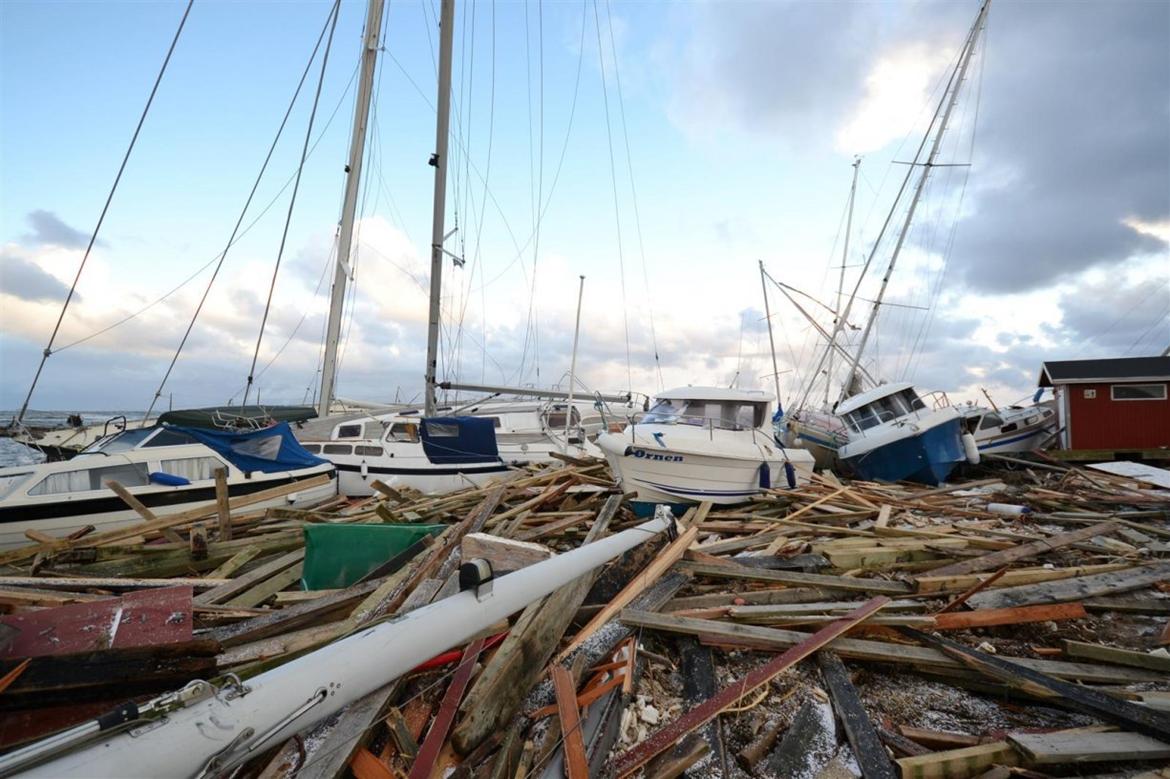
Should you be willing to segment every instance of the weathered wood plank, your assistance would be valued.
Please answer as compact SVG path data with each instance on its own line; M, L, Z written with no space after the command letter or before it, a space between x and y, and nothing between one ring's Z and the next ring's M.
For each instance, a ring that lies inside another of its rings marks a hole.
M1089 540L1095 536L1116 532L1122 526L1114 521L1062 533L1026 544L963 561L932 571L932 576L947 576L967 574L1000 568L1011 563L1026 559L1077 543Z
M475 663L485 643L482 639L474 642L467 647L440 704L439 709L412 765L407 779L426 779L430 774L445 743L457 709L474 670Z
M798 587L816 587L888 595L905 595L911 593L911 588L904 583L877 579L866 579L816 574L758 569L734 564L716 565L683 561L676 564L677 569L697 575L712 578L724 578L775 582Z
M1007 740L1022 752L1030 764L1042 765L1055 764L1079 764L1093 762L1116 762L1154 760L1170 758L1170 743L1132 732L1087 733L1074 731L1070 732L1042 733L1031 734L1021 733L1009 735Z
M1058 604L1016 607L999 609L984 609L967 612L940 613L934 616L936 630L950 630L1062 620L1083 618L1088 616L1081 603L1059 603Z
M1085 658L1097 661L1147 669L1170 673L1170 657L1076 641L1067 639L1062 641L1062 646L1065 654L1071 657Z
M819 652L817 659L837 715L842 724L864 779L896 779L892 765L841 660L832 651Z
M1149 565L1134 567L1124 570L1037 584L991 590L976 594L968 602L979 608L1000 608L1041 603L1051 603L1078 600L1095 596L1139 589L1170 578L1170 562L1162 562Z
M967 779L978 776L985 770L994 765L1017 766L1020 761L1019 754L1006 742L1001 741L975 746L933 753L919 756L902 758L896 761L899 767L902 779Z

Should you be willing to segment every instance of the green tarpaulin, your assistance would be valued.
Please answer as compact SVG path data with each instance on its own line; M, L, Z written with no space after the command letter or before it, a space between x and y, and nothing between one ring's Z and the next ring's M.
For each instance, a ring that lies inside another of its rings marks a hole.
M437 535L445 529L446 525L394 524L363 524L349 525L312 524L304 526L305 554L302 584L305 590L333 589L349 586L367 574L408 549L413 544L427 535Z

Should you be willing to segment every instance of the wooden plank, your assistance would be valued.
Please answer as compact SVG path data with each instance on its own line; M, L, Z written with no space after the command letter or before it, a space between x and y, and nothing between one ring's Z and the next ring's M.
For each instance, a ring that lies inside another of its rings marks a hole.
M659 553L649 565L623 588L620 592L579 631L557 657L557 662L561 662L605 624L616 617L619 612L677 562L694 541L699 531L698 527L691 527L682 533Z
M987 588L993 583L1003 577L1010 570L1006 567L1003 567L988 577L981 580L974 584L969 588L951 600L938 611L938 613L946 613L954 610L964 603L977 593Z
M1002 741L905 758L897 760L902 779L969 779L977 776L994 765L1015 766L1019 764L1020 757L1013 747L1006 742Z
M978 745L982 739L973 735L944 731L929 730L905 725L900 725L898 730L901 735L917 743L935 750L944 750L955 749Z
M831 717L827 723L823 722L817 711L817 704L809 699L798 710L780 742L766 760L764 774L779 777L810 776L810 769L817 769L821 766L811 763L810 744L820 741L836 743L836 723Z
M486 559L492 566L493 572L498 575L517 570L552 557L552 550L541 544L520 541L482 533L470 533L461 540L461 559L466 561L476 558Z
M350 762L350 767L356 779L395 779L395 775L387 765L365 748L359 747Z
M1071 657L1085 658L1098 661L1170 673L1170 657L1070 640L1062 640L1062 646L1065 654Z
M912 588L901 582L793 572L757 569L735 564L715 565L682 561L675 566L680 570L711 578L724 578L775 582L798 587L820 587L841 590L889 595L903 595L910 594Z
M1130 565L1123 563L1048 569L1044 568L1034 568L1010 570L997 580L996 584L1000 587L1014 586L1052 581L1127 569ZM959 592L976 585L988 578L991 574L980 573L961 576L936 576L930 575L916 576L917 592L921 594L938 594L950 592Z
M261 553L261 547L257 545L248 547L235 554L217 568L206 575L204 579L224 579L234 573Z
M622 612L621 621L628 626L715 638L724 643L776 651L796 645L808 639L810 634L796 631L675 616L631 609ZM911 665L915 667L952 670L964 668L961 662L934 648L844 637L834 640L833 650L843 657L865 661ZM1159 681L1164 678L1155 672L1091 664L1024 658L1011 658L1015 663L1059 678L1104 684L1125 684L1142 681Z
M301 561L261 582L229 600L225 601L224 605L244 608L258 606L280 591L300 580L302 576L304 563Z
M444 745L455 714L474 669L476 661L485 644L484 640L480 639L468 645L447 689L440 704L439 709L412 765L407 779L426 779L434 768Z
M55 543L24 547L0 553L0 565L6 564L33 557L40 552L48 552L80 545L100 545L186 524L210 515L215 509L214 502L201 505L180 513L162 517L155 521L88 535L81 539L61 540ZM332 480L330 474L321 474L313 477L292 482L232 499L230 508L235 511L241 508L326 484Z
M833 652L825 650L818 653L818 663L838 717L842 724L864 779L896 779L893 767L882 744L840 659Z
M1020 560L1026 559L1077 543L1089 540L1095 536L1116 532L1121 526L1115 522L1107 522L1059 534L1008 549L963 561L932 571L932 576L946 576L967 574L1000 568Z
M231 514L227 481L227 468L216 468L214 472L216 503L216 509L219 531L219 537L221 541L228 541L232 539L232 531Z
M1057 604L1017 607L997 609L985 609L967 612L942 613L934 615L935 628L939 630L951 630L1063 620L1084 618L1088 615L1081 603L1059 603Z
M1170 578L1170 561L1129 568L1124 570L1037 584L996 589L977 594L970 599L969 603L979 608L999 608L1040 603L1051 603L1078 600L1095 596L1139 589Z
M580 714L577 703L575 685L570 671L559 665L554 665L551 670L564 746L566 776L570 779L588 779L588 765L581 730Z
M654 734L645 741L619 756L614 763L615 772L620 776L629 775L683 737L717 716L726 708L768 683L780 673L824 646L880 609L889 599L879 596L869 601L863 606L811 636L805 641L750 672L744 677L723 688L719 693L700 705L690 709L677 720Z
M1021 689L1030 694L1088 714L1127 730L1131 730L1159 739L1170 741L1170 714L1130 703L1085 686L1065 682L1014 662L971 649L955 642L909 629L903 630L920 641L937 647L960 660L969 667L989 677Z
M1138 733L1124 732L1089 733L1074 731L1070 732L1012 734L1007 737L1009 742L1023 753L1029 764L1043 765L1056 764L1079 764L1093 762L1118 762L1152 760L1170 758L1170 744Z
M144 590L177 586L187 586L196 589L209 589L228 582L228 579L176 577L172 578L138 578L68 576L56 577L0 576L0 586L19 588L28 587L49 590L76 590L91 589L122 591ZM72 595L82 595L79 593L66 593ZM111 597L107 595L93 597Z
M213 604L226 602L268 578L277 574L303 561L305 550L301 548L287 553L272 560L239 577L205 592L195 598L197 604Z

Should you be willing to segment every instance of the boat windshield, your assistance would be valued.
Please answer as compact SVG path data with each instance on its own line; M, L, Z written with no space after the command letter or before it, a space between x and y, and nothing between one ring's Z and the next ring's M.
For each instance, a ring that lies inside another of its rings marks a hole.
M153 433L155 432L156 428L145 428L125 431L99 440L84 449L82 453L101 452L108 454L127 451L135 448Z
M678 399L663 399L654 405L640 421L643 424L682 424L694 426L711 426L716 428L734 430L756 428L763 425L767 414L767 404L763 402L707 400L695 399L684 400Z
M33 474L30 470L26 472L0 475L0 500L5 499L24 483L28 481Z

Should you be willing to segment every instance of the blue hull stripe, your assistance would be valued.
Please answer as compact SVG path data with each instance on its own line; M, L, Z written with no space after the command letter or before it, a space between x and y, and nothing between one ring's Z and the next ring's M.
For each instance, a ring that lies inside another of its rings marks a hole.
M998 440L991 440L984 444L979 445L978 449L982 450L994 447L1002 446L1024 440L1038 435L1044 432L1041 428L1012 438Z
M659 490L672 494L722 496L726 497L747 496L758 494L758 489L745 491L741 490L708 490L690 489L655 483L643 480L635 480L641 483Z
M946 479L957 464L965 458L960 437L960 420L953 419L907 438L888 443L864 454L844 459L856 475L863 480L893 481L908 480L936 486Z

